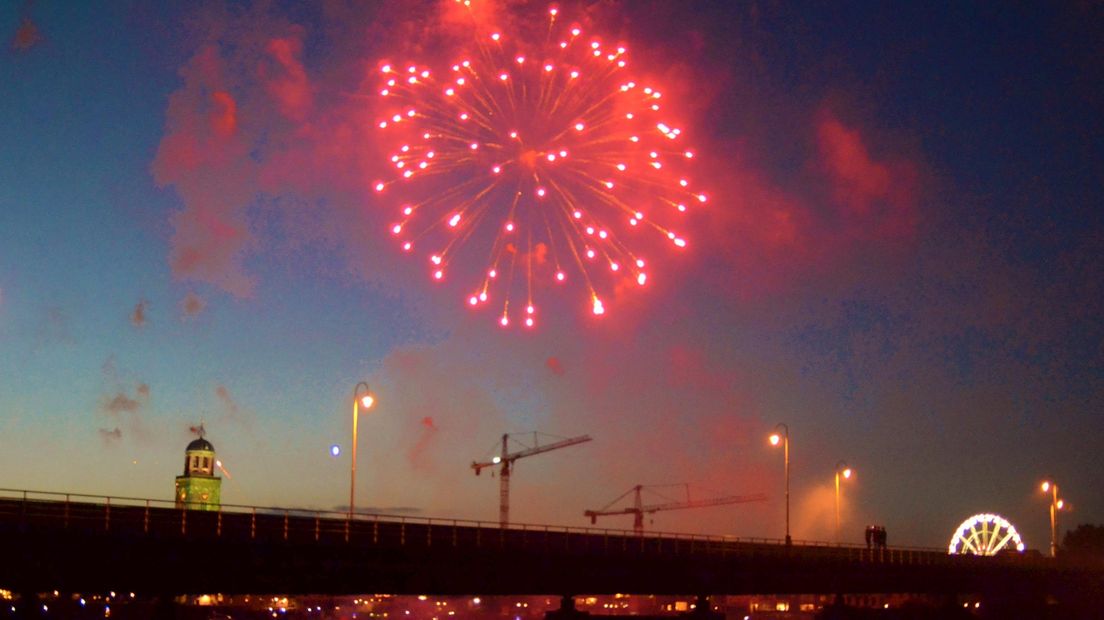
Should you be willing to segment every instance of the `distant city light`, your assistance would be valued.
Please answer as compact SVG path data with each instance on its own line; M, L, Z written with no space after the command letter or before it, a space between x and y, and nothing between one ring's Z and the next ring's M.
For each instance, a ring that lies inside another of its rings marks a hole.
M330 446L330 452L331 456L336 457L341 454L341 450L340 445L334 444Z

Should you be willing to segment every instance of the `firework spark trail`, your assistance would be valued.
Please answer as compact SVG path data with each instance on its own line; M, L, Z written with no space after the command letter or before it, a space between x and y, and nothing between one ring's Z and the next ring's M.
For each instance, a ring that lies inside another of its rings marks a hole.
M544 45L512 40L497 31L477 33L473 52L440 72L418 63L381 65L381 94L387 113L377 124L394 148L389 157L395 177L375 182L375 191L397 194L403 201L390 230L406 252L427 245L431 277L440 282L458 257L484 253L468 246L490 247L487 262L467 302L477 308L500 299L499 323L506 327L519 318L528 327L535 326L537 309L532 295L546 284L564 284L577 278L585 288L591 313L605 314L602 292L610 292L626 278L643 287L648 279L647 263L638 247L653 248L655 238L678 250L688 245L675 225L693 203L706 203L707 195L693 188L684 171L696 156L682 144L681 130L662 117L662 92L634 80L628 69L628 53L624 46L606 47L600 39L585 36L578 25L558 29L558 8L548 9L548 38ZM524 295L523 313L511 312L511 296Z
M221 472L228 478L226 479L232 479L230 472L225 468L221 460L216 460L216 465Z

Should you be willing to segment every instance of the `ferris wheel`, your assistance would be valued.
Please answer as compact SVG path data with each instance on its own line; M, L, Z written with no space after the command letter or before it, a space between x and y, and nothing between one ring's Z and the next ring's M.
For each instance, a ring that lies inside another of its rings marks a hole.
M995 514L978 514L969 518L959 525L952 538L949 548L949 554L967 554L991 556L1003 551L1023 551L1025 546L1015 527L1007 519Z

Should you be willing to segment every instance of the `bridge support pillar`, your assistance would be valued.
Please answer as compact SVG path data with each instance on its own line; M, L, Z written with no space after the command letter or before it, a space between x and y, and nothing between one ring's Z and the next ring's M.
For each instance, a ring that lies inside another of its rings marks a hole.
M545 620L571 620L591 617L589 613L576 609L574 597L570 595L565 595L561 597L560 608L556 610L545 613Z

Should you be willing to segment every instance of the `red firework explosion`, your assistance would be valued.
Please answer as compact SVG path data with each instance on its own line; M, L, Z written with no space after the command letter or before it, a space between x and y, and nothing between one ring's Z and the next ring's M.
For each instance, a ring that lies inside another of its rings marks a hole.
M375 183L375 190L399 195L399 216L389 227L405 252L426 246L432 279L442 281L451 266L467 277L457 257L478 254L486 257L466 301L471 307L500 306L499 323L507 327L515 319L533 328L537 315L533 289L579 281L585 289L591 313L605 314L602 298L626 279L642 287L648 279L646 259L635 248L648 246L648 238L661 239L675 249L687 247L675 224L693 203L706 203L707 195L693 188L685 171L696 154L683 145L681 130L663 119L661 91L635 80L628 69L628 50L585 35L578 25L557 28L558 9L551 8L545 42L514 41L497 31L478 35L471 53L440 71L417 63L380 66L383 83L380 89L388 113L377 125L395 146L389 157L396 177ZM524 298L522 311L511 313L511 301Z

